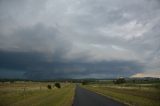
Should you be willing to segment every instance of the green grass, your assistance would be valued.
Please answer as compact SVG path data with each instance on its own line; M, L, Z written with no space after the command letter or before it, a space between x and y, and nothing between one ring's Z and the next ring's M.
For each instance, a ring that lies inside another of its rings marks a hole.
M126 85L120 86L119 85L113 86L113 85L111 86L107 85L109 86L92 85L88 85L86 86L82 86L84 87L95 92L99 93L103 95L119 101L125 103L129 105L138 106L160 106L160 90L155 88L154 86L153 89L150 85L148 89L147 89L146 85L145 87L133 87L133 84L131 87L129 86L126 87Z
M74 94L75 85L71 84L62 84L62 88L60 89L54 88L50 90L45 86L48 85L44 83L39 86L39 84L25 84L26 89L24 91L23 84L15 84L1 85L0 88L0 106L71 106Z

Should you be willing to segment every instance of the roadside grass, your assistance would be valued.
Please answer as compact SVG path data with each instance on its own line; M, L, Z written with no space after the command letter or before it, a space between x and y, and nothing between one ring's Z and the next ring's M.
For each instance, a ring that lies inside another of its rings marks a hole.
M54 87L54 88L50 89L52 90L47 89L47 83L43 83L39 88L39 84L36 83L32 85L33 84L29 84L25 83L25 89L22 87L24 87L23 84L13 84L3 86L2 84L0 87L0 106L35 106L71 106L74 94L75 85L69 83L65 84L62 84L62 88L59 89Z
M151 84L149 88L150 89L146 89L146 85L144 88L142 87L139 88L139 87L128 86L127 87L123 85L119 86L120 85L113 86L115 85L112 85L108 86L110 85L104 86L104 85L102 86L94 84L95 85L88 85L82 86L85 88L98 93L111 98L124 103L132 106L160 106L160 90L154 87L155 86L151 87Z

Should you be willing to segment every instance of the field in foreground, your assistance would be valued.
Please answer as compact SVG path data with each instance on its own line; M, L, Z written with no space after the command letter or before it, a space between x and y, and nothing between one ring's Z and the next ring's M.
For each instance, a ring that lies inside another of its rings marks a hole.
M85 88L98 93L111 98L124 103L132 106L160 106L160 92L159 88L152 87L152 85L141 85L141 87L135 86L131 85L133 86L119 85L104 85L93 84L89 85L82 86L85 87Z
M75 85L68 83L63 83L61 88L59 89L55 87L51 88L53 89L48 89L47 86L48 84L52 84L53 85L52 83L47 83L29 82L26 82L22 83L15 83L11 84L3 83L0 84L0 106L32 106L30 105L39 106L71 106L72 104L74 93Z

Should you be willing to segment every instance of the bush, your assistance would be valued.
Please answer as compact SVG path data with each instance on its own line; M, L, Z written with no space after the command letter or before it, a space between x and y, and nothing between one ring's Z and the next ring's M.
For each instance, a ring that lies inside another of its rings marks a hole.
M52 86L51 85L47 85L48 90L49 89L52 89Z
M115 85L116 84L121 84L126 82L127 81L123 78L119 78L119 79L113 81Z
M82 85L87 85L88 83L88 81L84 81L83 80Z
M61 87L60 83L55 83L55 85L57 88L61 88Z

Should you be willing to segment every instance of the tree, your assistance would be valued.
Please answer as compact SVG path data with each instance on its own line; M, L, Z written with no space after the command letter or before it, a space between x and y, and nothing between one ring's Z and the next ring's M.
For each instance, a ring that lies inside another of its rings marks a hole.
M125 78L119 78L113 81L115 85L116 84L121 84L126 82Z
M55 83L55 85L57 88L61 88L61 87L60 83Z
M49 89L52 89L52 86L51 85L47 85L48 90Z
M88 83L88 81L84 81L83 80L82 85L87 85Z

